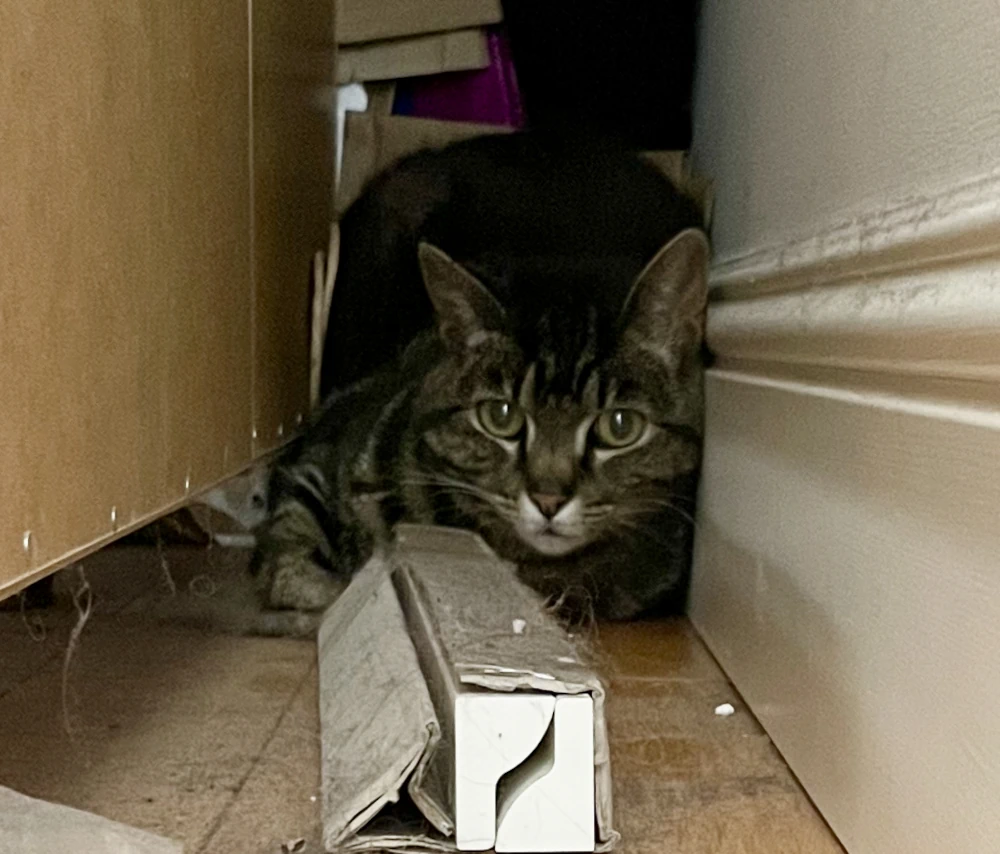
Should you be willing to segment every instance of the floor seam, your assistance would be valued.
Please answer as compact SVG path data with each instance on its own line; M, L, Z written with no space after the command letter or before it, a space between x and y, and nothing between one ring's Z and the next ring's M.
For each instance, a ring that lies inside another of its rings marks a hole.
M274 725L268 731L263 742L255 753L247 769L238 782L225 806L221 809L203 838L195 850L194 854L203 854L214 839L231 810L238 800L246 784L254 772L261 763L267 750L277 734L303 688L316 672L317 664L313 662L291 692L288 700L281 710Z

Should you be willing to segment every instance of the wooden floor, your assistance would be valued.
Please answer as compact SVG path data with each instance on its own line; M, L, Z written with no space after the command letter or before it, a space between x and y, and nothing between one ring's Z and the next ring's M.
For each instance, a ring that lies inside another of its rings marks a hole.
M0 783L34 796L76 806L184 841L187 854L280 854L282 844L304 837L307 851L318 854L318 727L314 644L302 641L234 637L155 623L145 606L170 595L156 552L118 548L88 559L85 572L96 599L71 661L65 707L62 692L63 657L76 614L69 605L44 616L45 633L16 613L0 613ZM625 854L843 854L769 740L685 621L600 627L597 645L608 680L616 819ZM171 575L180 592L209 593L205 573L222 583L240 570L239 556L213 550L210 568L203 552L172 552L168 558ZM727 701L737 708L731 717L716 716L714 707Z

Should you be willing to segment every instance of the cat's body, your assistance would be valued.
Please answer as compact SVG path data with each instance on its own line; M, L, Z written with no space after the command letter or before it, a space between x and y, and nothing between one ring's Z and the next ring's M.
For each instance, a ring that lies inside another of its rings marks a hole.
M399 520L455 525L479 531L500 555L518 563L523 579L564 604L612 617L629 617L682 592L689 562L702 418L702 336L707 252L697 208L650 165L636 157L600 144L574 144L522 135L484 138L408 158L372 183L341 221L342 251L324 361L324 389L329 395L311 428L276 467L271 483L269 518L259 533L254 569L267 605L316 610L328 604Z

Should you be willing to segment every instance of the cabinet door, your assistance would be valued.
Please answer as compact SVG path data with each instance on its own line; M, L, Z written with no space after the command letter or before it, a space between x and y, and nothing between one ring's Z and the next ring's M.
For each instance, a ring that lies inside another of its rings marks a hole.
M312 261L315 251L327 249L333 204L335 43L332 0L302 0L294 4L272 0L254 0L253 7L253 102L254 286L255 334L254 419L255 451L267 451L282 443L307 414L309 403L309 352Z
M268 87L257 84L272 64L251 72L251 43L261 42L260 64L276 53L294 56L307 24L280 28L278 4L255 3L252 22L246 0L127 0L111 5L86 0L68 5L45 0L0 0L0 101L5 107L0 133L0 498L0 596L186 501L196 492L239 470L274 441L254 442L255 414L290 424L307 403L308 271L313 251L322 248L329 215L329 181L323 170L301 172L290 182L282 174L330 145L325 124L314 121L289 134L252 121ZM315 67L332 64L331 12L315 7L293 10L314 15L308 37ZM319 99L319 73L304 75L282 66L287 105L305 104L308 92ZM266 188L272 178L282 186L278 203L271 201ZM281 165L270 169L256 158L257 148ZM269 49L258 33L279 32ZM289 105L282 119L295 121ZM257 24L270 11L269 26Z

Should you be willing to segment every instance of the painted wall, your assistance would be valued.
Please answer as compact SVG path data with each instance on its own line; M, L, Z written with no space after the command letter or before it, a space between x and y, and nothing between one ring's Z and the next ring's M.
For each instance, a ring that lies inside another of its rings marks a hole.
M690 612L692 619L850 854L935 854L997 850L1000 837L1000 681L994 676L1000 655L1000 86L1000 7L982 0L842 0L832 3L705 0L696 100L695 165L715 181L713 301L709 309L708 340L718 359L707 381L707 429Z
M726 260L750 250L804 236L886 205L950 186L1000 166L1000 8L991 0L840 0L830 3L797 3L786 0L704 0L695 101L695 162L716 181L715 238L718 258Z

